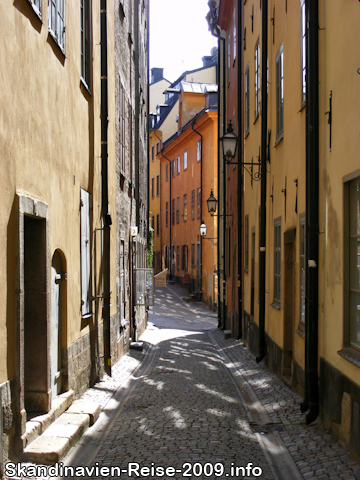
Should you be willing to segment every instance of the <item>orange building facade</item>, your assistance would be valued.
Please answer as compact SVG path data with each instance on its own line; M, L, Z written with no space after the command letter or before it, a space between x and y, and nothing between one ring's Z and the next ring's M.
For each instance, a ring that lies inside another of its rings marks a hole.
M217 217L209 215L206 202L212 190L217 196L217 170L218 166L217 149L217 87L213 85L182 83L179 104L179 131L166 141L158 156L161 163L161 223L162 267L169 270L169 279L189 286L189 292L195 295L211 307L217 306ZM200 226L203 222L207 227L207 234L205 238L200 236Z

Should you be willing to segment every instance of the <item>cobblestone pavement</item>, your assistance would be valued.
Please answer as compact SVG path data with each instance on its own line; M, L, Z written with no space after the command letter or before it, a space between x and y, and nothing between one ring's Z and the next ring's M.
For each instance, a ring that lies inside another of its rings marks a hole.
M131 378L133 385L114 418L100 432L92 434L97 438L97 445L87 449L86 462L77 463L76 459L82 456L74 450L65 464L110 467L120 467L122 478L252 478L271 479L282 478L271 457L271 446L267 449L265 439L270 433L278 444L279 461L285 463L287 456L293 460L293 475L287 478L343 480L360 479L360 465L351 459L346 451L324 430L319 421L308 427L298 405L302 398L290 389L262 363L256 365L255 358L240 341L233 339L225 340L223 332L217 328L217 316L200 303L187 304L182 301L183 291L176 285L156 290L156 306L149 311L149 325L141 339L144 343L144 352L134 352L122 358L113 369L113 379L108 377L86 393L86 398L95 399L105 408L113 394L121 385L126 386ZM258 422L252 413L255 403L265 422ZM178 472L153 470L157 467L174 467ZM151 467L148 472L143 470L138 477L137 465ZM129 461L134 464L130 476L125 470ZM229 376L229 369L239 377L237 383ZM132 372L137 370L138 374L135 381ZM235 467L249 468L235 472ZM86 450L86 439L81 446ZM192 471L192 476L183 476Z

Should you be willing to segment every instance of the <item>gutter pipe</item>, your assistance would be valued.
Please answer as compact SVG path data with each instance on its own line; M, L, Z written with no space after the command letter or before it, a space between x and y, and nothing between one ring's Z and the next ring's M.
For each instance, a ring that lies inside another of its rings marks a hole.
M306 417L306 424L310 424L317 418L319 411L318 364L318 303L319 225L319 74L318 1L306 1L307 39L306 56L307 73L306 96L306 241L306 288L305 331L305 395L301 407L301 412L309 411Z
M238 230L237 234L238 238L238 312L239 316L238 331L238 339L241 339L243 335L242 323L243 317L242 286L243 270L242 259L243 251L242 232L243 204L242 200L243 192L242 188L243 182L243 169L240 167L243 160L243 149L242 110L242 64L243 54L241 36L239 33L238 38L238 79L237 77L238 85L238 132L238 136L240 140L238 148L238 193L237 198L238 220ZM242 32L242 8L243 2L242 0L238 0L238 32Z
M104 284L103 299L103 328L104 350L104 364L105 372L111 376L111 359L110 336L110 234L110 226L112 222L109 211L108 198L108 134L107 130L108 126L108 75L107 52L107 11L106 0L100 0L100 33L101 55L101 150L102 204L103 232L104 249L103 252L103 280Z
M266 188L267 178L266 174L267 132L267 67L268 41L268 0L263 0L262 9L262 41L261 64L261 83L262 101L261 124L261 196L260 241L259 264L259 298L260 302L259 311L259 354L256 358L257 363L261 362L265 356L266 352L265 329L265 308L266 254L265 248L266 246Z

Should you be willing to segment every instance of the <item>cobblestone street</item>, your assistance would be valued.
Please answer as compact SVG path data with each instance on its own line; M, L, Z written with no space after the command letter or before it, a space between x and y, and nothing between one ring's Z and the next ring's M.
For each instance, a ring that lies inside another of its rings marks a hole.
M217 316L199 303L186 304L182 299L182 290L176 286L156 289L156 306L150 309L148 328L141 339L144 343L144 350L124 357L114 369L114 377L106 379L85 394L86 398L95 399L102 405L103 413L99 420L87 433L66 460L65 465L117 468L112 477L131 478L197 478L332 479L347 480L360 478L360 466L350 458L346 451L325 432L318 419L312 426L307 426L299 408L300 396L292 391L262 364L256 364L254 356L236 339L225 340L223 332L217 328Z

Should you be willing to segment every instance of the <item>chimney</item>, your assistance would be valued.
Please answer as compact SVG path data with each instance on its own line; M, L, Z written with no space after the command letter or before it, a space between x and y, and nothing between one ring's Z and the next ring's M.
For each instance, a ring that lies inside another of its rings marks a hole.
M151 71L151 84L155 83L163 79L163 68L152 68Z

